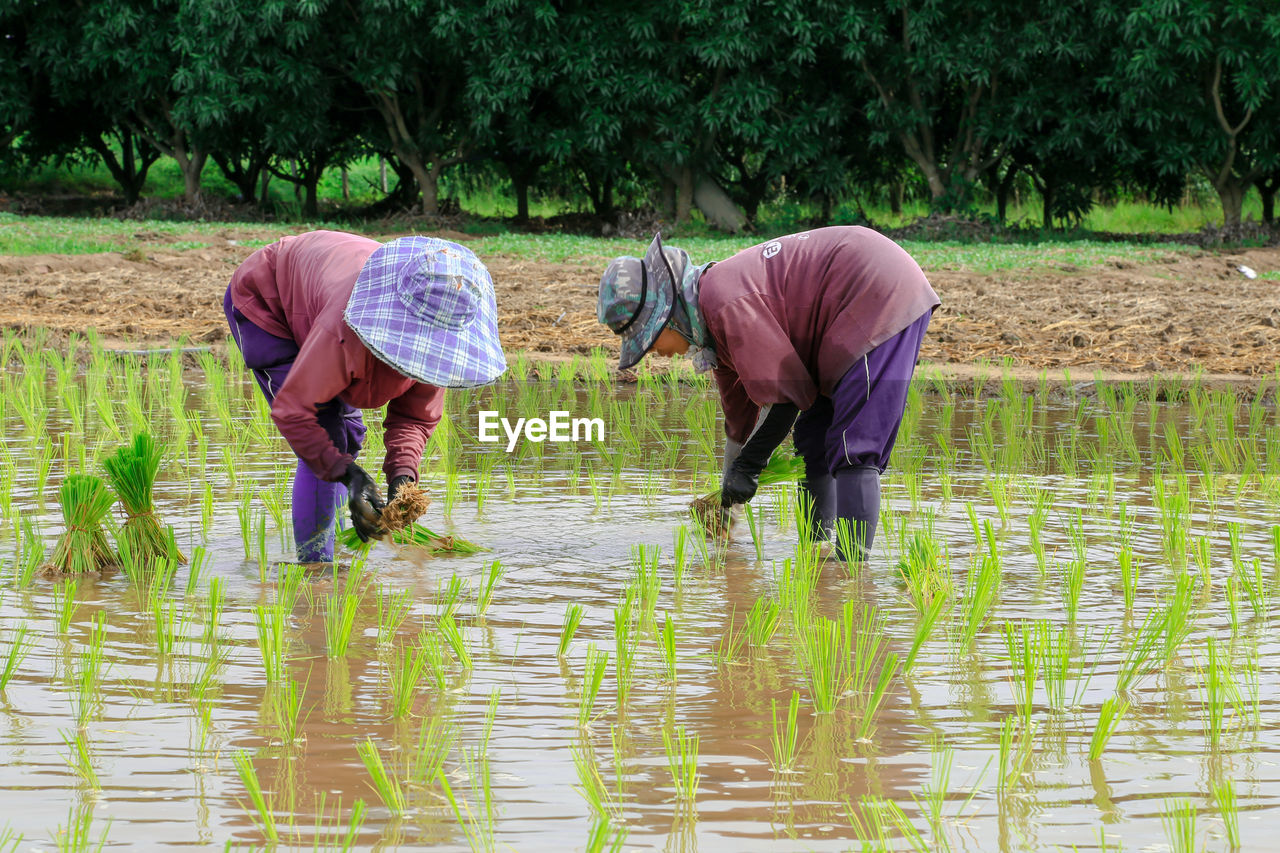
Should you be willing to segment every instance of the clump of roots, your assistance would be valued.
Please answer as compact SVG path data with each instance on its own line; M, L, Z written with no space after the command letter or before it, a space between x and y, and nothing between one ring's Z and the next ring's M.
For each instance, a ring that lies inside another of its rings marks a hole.
M689 506L691 515L707 536L722 538L728 538L733 524L733 517L730 509L722 506L721 499L721 493L719 491L694 499Z
M381 514L381 520L384 527L390 532L404 529L421 517L427 510L431 502L429 496L415 483L406 483L397 492L394 500L387 504Z

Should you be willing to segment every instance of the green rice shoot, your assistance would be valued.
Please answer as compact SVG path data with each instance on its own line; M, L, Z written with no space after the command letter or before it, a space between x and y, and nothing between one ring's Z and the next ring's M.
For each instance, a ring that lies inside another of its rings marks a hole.
M163 456L164 450L149 433L141 432L135 435L131 443L120 448L102 462L109 480L118 497L126 518L118 534L122 551L143 564L149 564L159 560L170 559L184 564L187 559L173 546L173 540L154 514L153 490Z
M105 481L96 475L75 473L67 476L58 492L66 529L57 541L51 563L52 570L75 574L99 572L106 567L119 564L118 557L110 547L103 524L113 502L113 496Z

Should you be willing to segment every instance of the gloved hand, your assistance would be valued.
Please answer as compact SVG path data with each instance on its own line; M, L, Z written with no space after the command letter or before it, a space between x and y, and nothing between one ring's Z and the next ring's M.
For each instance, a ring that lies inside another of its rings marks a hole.
M350 462L341 481L347 489L349 497L348 505L353 525L362 542L367 542L372 538L381 538L387 532L381 523L380 515L385 504L377 491L375 483L368 473L355 462Z
M790 403L778 403L769 407L738 455L727 468L722 479L721 489L722 505L728 507L736 503L745 503L751 500L757 491L760 472L765 468L772 453L788 435L798 415L798 407Z
M414 478L408 475L399 475L391 480L388 486L387 503L390 504L394 502L400 489L407 484L411 484L415 482Z

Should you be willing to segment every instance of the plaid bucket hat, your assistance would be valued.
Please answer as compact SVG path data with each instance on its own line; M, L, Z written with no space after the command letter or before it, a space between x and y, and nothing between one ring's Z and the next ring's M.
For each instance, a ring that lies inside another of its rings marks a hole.
M609 264L600 281L598 304L598 321L607 325L622 338L619 368L626 369L634 366L652 346L671 316L675 295L674 275L664 252L660 234L655 234L643 258L624 256L616 258Z
M344 319L376 357L411 379L444 388L474 387L494 382L507 368L499 340L494 287L488 271L472 251L454 243L430 237L412 236L389 241L374 252L361 269L344 313Z

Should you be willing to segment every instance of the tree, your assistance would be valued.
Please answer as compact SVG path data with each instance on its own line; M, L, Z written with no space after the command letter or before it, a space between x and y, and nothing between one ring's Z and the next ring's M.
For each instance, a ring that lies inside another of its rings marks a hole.
M1280 12L1271 0L1134 0L1122 24L1127 48L1120 56L1114 83L1117 92L1130 109L1135 123L1147 133L1146 146L1158 169L1165 173L1185 172L1194 167L1207 177L1220 198L1226 227L1240 224L1244 196L1251 184L1280 167Z
M997 0L890 0L881 4L844 4L836 19L844 58L861 70L866 92L865 110L877 132L876 141L894 140L925 177L934 206L944 210L968 205L974 185L1001 158L1007 97L1021 85L1029 73L1027 56L1044 45L1025 41L1036 16L1023 5Z
M183 175L185 200L199 204L201 193L201 175L208 156L208 147L200 136L194 118L178 85L182 70L191 66L193 52L201 48L181 27L178 0L101 0L77 10L83 77L100 109L129 131L175 161Z

